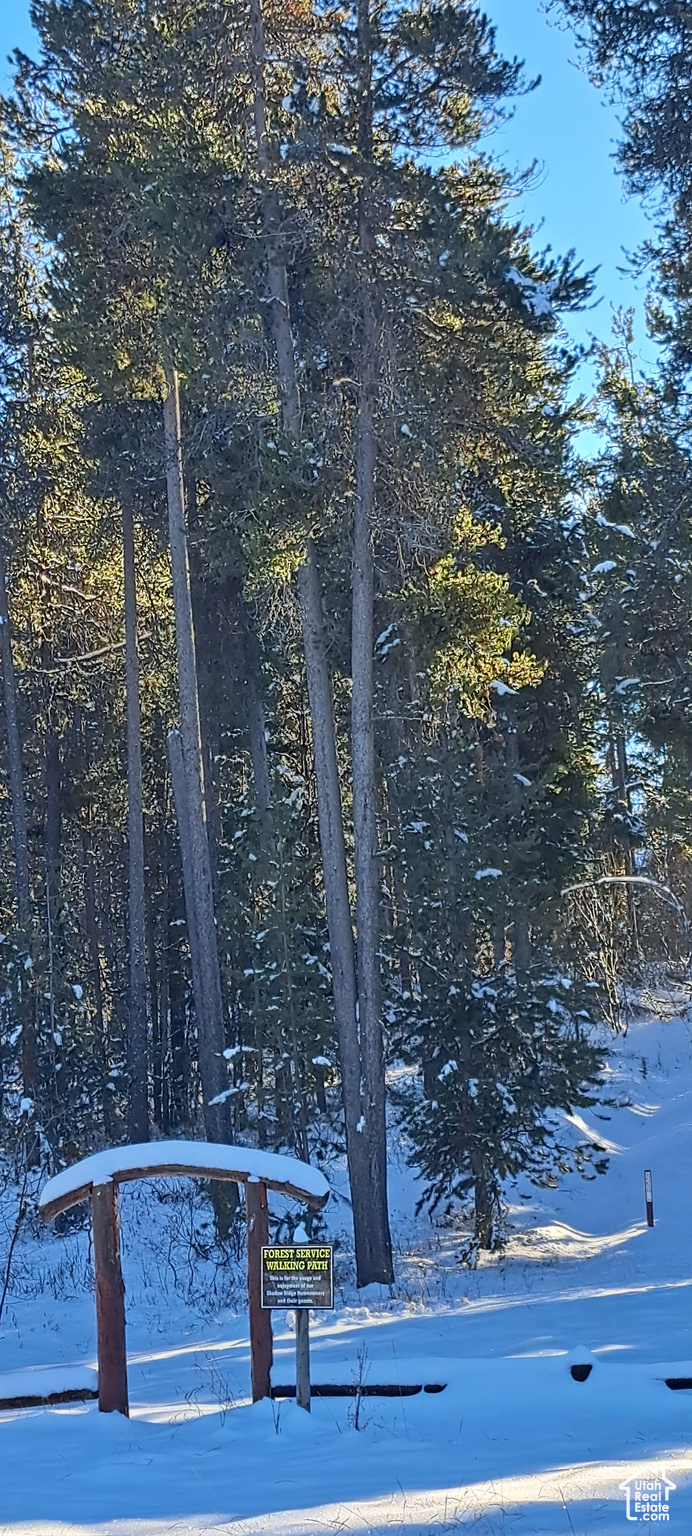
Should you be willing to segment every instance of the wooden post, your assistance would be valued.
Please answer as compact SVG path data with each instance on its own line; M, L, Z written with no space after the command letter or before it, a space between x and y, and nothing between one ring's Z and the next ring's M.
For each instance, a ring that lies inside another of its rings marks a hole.
M91 1201L93 1223L98 1365L99 1412L117 1411L129 1417L125 1331L124 1283L121 1270L119 1221L117 1188L114 1182L92 1186Z
M296 1404L309 1412L311 1407L310 1374L309 1323L309 1308L297 1308L295 1312L296 1326Z
M269 1243L267 1187L264 1183L247 1180L244 1185L246 1210L248 1250L248 1290L251 1357L252 1402L271 1396L270 1376L273 1354L271 1312L261 1308L261 1248Z
M644 1178L645 1186L645 1197L647 1224L650 1229L654 1226L653 1188L652 1185L652 1175L650 1170L645 1170Z

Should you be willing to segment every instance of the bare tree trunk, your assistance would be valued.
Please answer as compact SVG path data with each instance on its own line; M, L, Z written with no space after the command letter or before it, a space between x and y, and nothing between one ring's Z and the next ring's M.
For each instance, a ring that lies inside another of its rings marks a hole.
M59 735L53 723L49 707L46 729L45 746L45 849L46 883L50 904L51 916L55 918L59 897L59 870L62 827L62 770Z
M374 572L372 538L375 462L375 440L368 381L363 382L356 447L356 492L353 535L351 668L352 672L352 758L359 1023L365 1098L365 1116L374 1202L369 1223L373 1277L386 1284L394 1280L387 1202L387 1149L384 1059L380 1005L379 944L380 884L377 854L377 795L374 732Z
M161 1129L166 1135L171 1127L172 1079L172 1057L170 1019L170 928L171 913L170 906L171 885L169 867L168 834L163 812L157 831L159 842L160 895L153 933L158 936L158 968L157 1001L159 1021L159 1037L160 1059L159 1065Z
M353 1207L358 1285L390 1279L390 1268L380 1262L380 1231L372 1219L377 1206L366 1119L361 1098L361 1060L352 924L336 743L336 732L319 582L312 543L296 580L306 666L314 748L320 834L344 1108L347 1156ZM281 243L281 211L271 179L272 168L267 129L265 66L266 56L261 0L250 0L254 117L259 169L263 184L264 233L271 324L276 354L284 427L296 447L300 443L302 416L285 261Z
M528 971L531 961L531 946L528 914L517 857L517 838L519 822L521 817L521 801L520 784L517 776L520 769L519 740L514 709L510 706L507 710L507 726L505 741L509 781L508 791L510 807L515 828L509 847L509 862L512 896L513 926L513 952L516 975L520 977Z
M140 702L135 559L132 493L126 470L121 476L121 500L124 584L128 815L129 1001L127 1038L128 1090L128 1135L131 1142L146 1142L149 1138L147 1047L146 909Z
M385 715L380 730L380 736L384 751L383 777L386 783L387 832L386 840L389 851L389 863L392 892L392 913L398 952L398 964L401 988L404 995L410 995L414 986L410 952L411 946L411 930L410 907L404 846L402 818L396 792L394 764L406 755L407 743L400 715L401 708L400 691L395 671L390 668L386 680L387 698Z
M474 1179L475 1219L475 1234L481 1249L490 1250L494 1245L494 1204L492 1183L484 1157L480 1151L474 1150L470 1156L471 1167Z
M612 751L614 774L614 785L619 803L626 812L631 811L631 793L629 789L629 773L627 757L627 748L623 725L619 722L613 727ZM639 935L638 905L634 886L628 885L624 888L628 922L631 961L636 970L640 966L643 959ZM624 845L622 852L622 861L625 875L630 876L636 875L636 863L631 846Z
M31 936L31 908L27 819L11 629L7 593L7 581L3 539L0 535L0 655L2 667L14 851L17 918L23 944L29 949ZM22 1027L21 1046L21 1066L24 1095L31 1099L35 1091L37 1072L32 990L28 983L28 972L20 973L21 995L20 1002Z
M82 858L86 939L90 958L95 1005L94 1032L95 1054L100 1076L100 1088L104 1129L108 1135L112 1127L111 1107L109 1101L110 1095L107 1088L107 1062L104 1021L103 992L93 853L90 835L84 827L82 833Z
M211 860L205 812L204 773L186 525L180 415L177 371L166 367L167 395L164 404L164 415L169 526L181 717L181 739L185 789L184 819L187 823L189 881L186 885L186 903L191 943L197 946L197 966L193 968L199 1059L206 1133L211 1141L229 1143L231 1136L228 1102L213 1103L226 1086L224 1059L225 1037L222 992L212 885ZM176 798L182 840L181 806Z
M361 1096L361 1064L357 1016L357 993L352 924L348 888L342 807L334 726L333 700L326 653L319 582L313 554L300 568L297 580L301 613L313 738L320 835L344 1110L348 1167L352 1195L358 1279L361 1286L377 1278L377 1249L370 1230L374 1198L369 1145Z
M21 748L10 621L7 594L7 581L3 542L0 537L0 655L2 662L3 683L8 749L8 759L14 844L18 924L24 934L28 934L31 916L27 821L21 754Z
M363 266L361 370L355 456L355 495L352 560L352 623L351 646L352 697L351 741L352 755L357 950L357 984L362 1067L365 1090L365 1116L374 1203L370 1218L372 1278L388 1284L394 1279L387 1202L387 1152L385 1075L380 1001L379 948L380 882L377 858L377 790L374 731L374 526L376 443L373 409L378 367L378 320L375 312L373 282L367 270L374 244L369 218L367 180L362 180L359 195L359 243ZM367 167L372 155L371 57L369 0L358 0L359 114L358 133L360 154Z
M154 1125L163 1130L164 1123L164 1064L165 1044L164 1001L165 989L158 959L164 948L160 941L160 929L165 906L165 894L161 889L161 827L158 820L150 829L146 842L146 865L149 875L149 886L146 913L146 936L149 1008L151 1020L152 1116Z
M174 846L172 837L166 832L166 876L167 888L165 937L170 1051L169 1113L171 1126L180 1126L187 1118L187 1081L185 1021L186 980L181 949L181 923L184 913L184 895L180 886L180 876L177 866L177 850Z
M58 1061L58 1046L61 1036L58 1030L58 1016L56 1006L56 950L59 954L59 926L58 922L60 869L60 852L62 828L62 770L59 735L53 723L51 707L49 703L46 721L44 779L44 847L46 927L47 990L45 994L49 1005L50 1028L48 1042L53 1074L53 1080L56 1102L61 1093L61 1065Z

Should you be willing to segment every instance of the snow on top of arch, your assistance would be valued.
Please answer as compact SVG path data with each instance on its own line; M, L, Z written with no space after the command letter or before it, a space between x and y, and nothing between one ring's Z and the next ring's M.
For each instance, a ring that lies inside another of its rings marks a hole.
M41 1208L87 1185L108 1183L134 1170L151 1170L152 1176L164 1165L172 1164L193 1174L214 1168L240 1173L249 1180L294 1185L310 1196L322 1198L329 1194L329 1183L319 1170L293 1157L248 1147L230 1146L215 1143L179 1140L169 1140L121 1146L91 1155L63 1170L48 1181L41 1192L39 1203Z

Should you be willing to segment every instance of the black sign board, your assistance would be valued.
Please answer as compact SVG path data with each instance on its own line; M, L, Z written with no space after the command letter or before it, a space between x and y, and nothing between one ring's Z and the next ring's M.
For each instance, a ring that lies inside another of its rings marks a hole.
M261 1305L263 1309L280 1308L333 1308L333 1247L312 1245L264 1246L261 1251Z

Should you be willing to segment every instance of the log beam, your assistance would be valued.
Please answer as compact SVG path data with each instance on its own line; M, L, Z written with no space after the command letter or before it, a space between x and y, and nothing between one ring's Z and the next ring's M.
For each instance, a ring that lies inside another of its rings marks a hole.
M134 1168L114 1172L110 1178L115 1185L136 1180L173 1176L181 1176L209 1181L216 1180L240 1183L248 1182L247 1172L220 1169L212 1164L201 1168L171 1161L154 1166ZM46 1222L89 1197L94 1187L90 1181L63 1195L39 1205L41 1217ZM262 1187L284 1194L313 1208L321 1209L329 1195L315 1195L288 1180L264 1179Z

